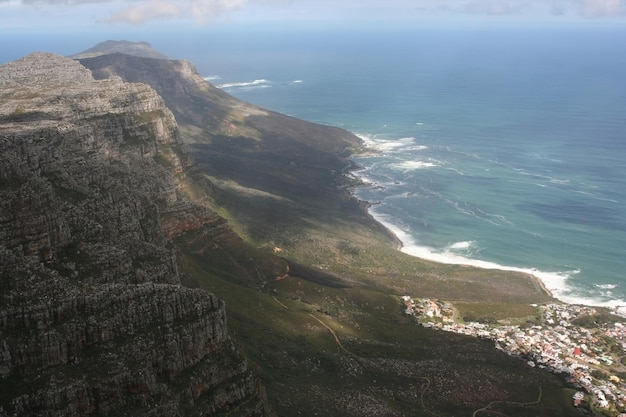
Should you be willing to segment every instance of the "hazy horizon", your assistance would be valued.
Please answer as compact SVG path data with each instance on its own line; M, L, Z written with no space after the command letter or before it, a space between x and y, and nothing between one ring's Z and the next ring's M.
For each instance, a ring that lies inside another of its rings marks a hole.
M380 28L401 26L451 28L467 26L486 27L493 25L542 26L559 26L565 24L608 25L626 25L626 0L362 0L358 1L304 0L183 0L175 1L143 0L0 0L0 33L49 32L77 33L88 31L115 33L122 31L163 30L186 30L190 28L221 26L246 28L251 25L268 24L275 28L296 28L307 26L322 29L330 27L361 27Z

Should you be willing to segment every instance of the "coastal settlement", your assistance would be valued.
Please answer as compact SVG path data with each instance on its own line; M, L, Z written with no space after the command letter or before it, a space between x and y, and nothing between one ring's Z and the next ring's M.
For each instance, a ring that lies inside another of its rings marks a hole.
M406 294L402 299L405 314L414 316L418 323L425 327L477 337L493 341L497 349L525 361L530 367L538 367L564 376L569 384L577 389L572 399L574 405L603 410L603 414L626 417L626 381L622 381L622 376L626 376L626 366L622 365L622 360L626 358L626 320L596 324L593 320L598 311L593 307L563 304L551 304L536 306L541 312L541 319L539 324L524 323L519 325L470 322L462 322L452 304L444 301L431 299L414 299Z

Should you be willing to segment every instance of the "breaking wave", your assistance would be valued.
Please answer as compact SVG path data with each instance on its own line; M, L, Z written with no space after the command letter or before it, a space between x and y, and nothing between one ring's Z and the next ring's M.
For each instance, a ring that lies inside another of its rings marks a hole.
M470 266L486 269L493 269L525 273L531 275L540 280L545 287L555 298L567 303L593 306L601 306L615 308L626 305L626 300L614 299L609 298L610 294L597 293L597 297L583 297L576 293L568 284L568 278L581 272L580 270L562 271L541 271L535 268L529 268L501 265L493 262L475 259L465 256L458 252L465 252L471 256L471 249L475 245L474 241L457 242L441 250L421 245L406 231L392 223L388 216L376 213L375 207L371 207L369 212L376 220L392 232L402 243L402 252L419 258L446 264L450 264Z
M225 83L217 85L218 88L228 88L247 87L251 87L253 86L263 88L269 87L269 81L265 79L256 79L256 80L244 82L239 82Z

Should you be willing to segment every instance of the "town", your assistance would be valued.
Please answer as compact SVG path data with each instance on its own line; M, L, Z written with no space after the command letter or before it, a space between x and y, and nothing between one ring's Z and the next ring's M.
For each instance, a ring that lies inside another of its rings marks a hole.
M418 323L425 327L492 340L497 348L509 355L526 361L529 366L541 368L564 376L569 384L577 389L572 399L574 405L602 411L602 415L626 417L626 384L619 375L626 375L626 366L622 365L621 360L626 354L626 320L602 324L593 323L595 328L586 328L576 324L587 318L592 318L598 313L594 307L563 304L552 304L536 306L541 312L541 323L533 325L506 325L465 322L457 318L458 314L452 303L431 299L414 299L408 295L402 297L405 314L414 316Z

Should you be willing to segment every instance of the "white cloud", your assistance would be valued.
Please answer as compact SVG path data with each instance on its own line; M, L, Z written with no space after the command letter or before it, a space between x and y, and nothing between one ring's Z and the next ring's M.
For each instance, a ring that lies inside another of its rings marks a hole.
M520 14L523 8L522 5L512 1L494 0L474 0L465 4L464 11L471 14L500 15Z
M84 4L105 3L109 3L114 1L112 0L21 0L21 3L27 5L43 6L44 5L57 5L68 6ZM126 0L129 1L138 1L136 0Z
M626 0L584 0L582 7L583 7L583 15L591 17L602 17L621 16L626 14Z
M104 21L110 23L121 23L140 24L154 20L162 20L175 19L192 20L202 24L208 23L223 15L227 14L234 11L243 9L252 4L262 3L262 0L180 0L176 1L154 0L146 0L144 1L136 2L137 4L124 7L112 13Z

